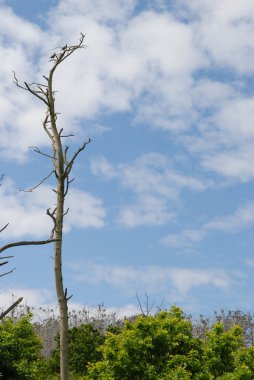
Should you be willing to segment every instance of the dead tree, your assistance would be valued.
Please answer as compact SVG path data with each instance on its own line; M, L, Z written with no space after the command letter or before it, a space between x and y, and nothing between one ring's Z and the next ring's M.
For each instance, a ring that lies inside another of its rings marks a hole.
M47 157L52 160L52 172L39 183L41 183L54 173L56 180L56 188L53 190L56 195L56 207L53 209L47 209L47 215L53 220L53 227L51 237L55 239L54 248L54 268L56 293L58 299L60 322L59 331L60 329L60 376L61 380L66 380L69 378L68 371L68 300L72 297L67 295L67 288L64 289L62 273L62 249L63 227L64 216L69 211L64 209L65 199L69 189L69 185L74 180L69 178L74 163L79 154L84 150L90 139L82 144L76 152L68 159L69 146L63 145L63 139L73 135L64 135L62 130L57 125L57 113L55 109L55 91L53 88L53 81L55 72L62 63L71 55L76 51L85 47L83 43L85 37L81 32L81 36L77 45L66 45L61 48L57 48L55 53L50 57L51 67L48 76L44 75L45 83L33 83L29 84L26 82L20 84L14 72L14 82L18 87L27 91L44 103L46 107L46 113L42 125L51 143L51 153L43 152L37 147L33 148L36 153Z

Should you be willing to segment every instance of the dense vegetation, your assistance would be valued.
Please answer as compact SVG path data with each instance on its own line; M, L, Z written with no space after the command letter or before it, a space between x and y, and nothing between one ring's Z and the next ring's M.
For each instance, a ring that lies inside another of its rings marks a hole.
M110 318L101 312L98 318L89 319L86 315L85 321L77 315L71 319L72 325L69 331L71 379L110 380L210 380L214 379L227 380L249 380L254 379L254 349L252 345L252 332L253 322L249 315L238 312L221 313L215 317L215 322L211 327L208 319L201 317L197 323L193 323L190 317L184 315L181 309L174 306L168 311L160 311L154 315L141 315L122 321L118 321L114 318ZM0 325L0 371L4 379L25 379L58 379L59 367L59 335L55 329L55 343L51 351L45 349L46 339L42 340L43 326L49 330L52 337L52 330L48 327L57 326L53 317L40 322L32 323L30 313L19 317L9 317L4 319Z

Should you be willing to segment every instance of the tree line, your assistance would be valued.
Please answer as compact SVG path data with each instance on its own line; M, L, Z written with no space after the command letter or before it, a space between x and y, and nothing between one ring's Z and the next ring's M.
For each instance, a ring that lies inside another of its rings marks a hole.
M69 316L70 326L68 331L70 380L77 380L191 380L210 380L214 379L227 380L250 380L254 378L254 355L253 338L254 316L249 313L244 313L239 310L226 312L222 310L211 318L201 316L196 321L175 305L168 310L160 310L152 315L135 315L131 318L119 319L114 313L108 314L103 306L100 306L96 315L90 316L87 310L71 311ZM0 325L0 372L3 378L9 380L38 380L42 379L55 380L59 378L60 360L60 347L58 318L53 311L40 310L40 320L32 321L32 313L20 307L20 311L3 319ZM53 339L49 343L46 330Z

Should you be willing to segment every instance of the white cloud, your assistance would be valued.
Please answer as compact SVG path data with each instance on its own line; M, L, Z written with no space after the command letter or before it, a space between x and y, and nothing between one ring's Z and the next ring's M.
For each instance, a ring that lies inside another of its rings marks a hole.
M46 215L46 209L52 204L53 198L53 194L51 189L42 185L38 192L28 193L21 192L15 188L15 184L10 179L6 179L0 188L1 204L0 203L1 222L4 225L10 223L9 227L0 235L0 239L13 238L17 238L23 236L28 236L36 238L48 236L52 227L51 222Z
M89 1L61 0L56 7L51 8L48 18L48 29L44 31L17 16L7 7L1 6L2 25L4 40L0 41L0 48L5 59L0 64L0 74L4 91L0 99L3 108L0 118L2 157L24 159L27 146L48 143L40 128L40 119L43 115L41 107L26 94L19 92L17 88L11 88L11 67L17 71L19 78L30 81L37 79L47 72L50 49L65 43L73 43L81 31L87 33L86 42L89 47L85 51L79 52L62 65L56 77L55 88L59 91L57 95L57 111L62 112L61 121L62 126L72 125L72 132L78 131L80 119L94 120L101 112L114 113L124 111L133 112L133 121L146 123L181 135L181 144L185 141L182 134L191 133L191 138L187 142L189 151L198 155L203 168L240 181L252 179L254 174L251 164L253 145L253 100L245 94L246 84L244 74L251 74L254 68L251 56L254 47L251 35L254 22L252 0L213 2L196 0L189 2L182 0L168 12L165 3L158 13L149 3L144 11L135 11L138 4L136 0L122 1L111 0L107 2L99 0L92 6ZM233 79L226 85L222 74L222 80L212 80L210 72L234 68ZM198 127L199 139L190 132L193 126ZM22 33L15 32L17 24ZM183 22L182 15L191 22ZM35 53L39 61L35 64Z
M186 91L186 85L178 86L174 79L175 75L180 79L188 75L205 62L203 54L198 51L193 44L193 30L186 24L180 23L169 14L149 11L132 14L136 1L123 2L112 1L105 3L98 1L92 8L89 2L80 1L70 2L65 0L59 2L58 6L50 11L48 31L43 32L37 27L23 20L17 16L10 18L9 23L13 25L21 23L25 32L15 40L15 35L8 27L5 32L8 38L13 38L16 45L20 43L19 39L25 40L30 47L36 48L47 57L40 56L39 64L34 66L30 55L20 50L24 56L23 60L13 58L9 60L7 68L13 67L24 80L38 80L38 73L45 74L48 66L47 58L51 48L66 42L71 43L70 36L78 36L81 30L87 33L86 43L90 46L86 51L80 52L71 58L71 62L63 64L56 78L55 86L59 91L57 98L58 112L64 111L65 118L76 117L92 118L102 109L107 109L113 112L132 109L135 103L142 105L143 92L150 93L152 98L159 96L165 102L172 101L174 106L167 109L176 109L176 102L183 103L183 95ZM159 80L161 76L165 77L160 80L161 85L165 82L165 78L172 84L172 92L159 85L155 85ZM21 61L24 66L29 68L26 73L21 71ZM174 89L180 88L179 97ZM65 95L72 92L71 98ZM27 111L28 107L24 107L23 112ZM31 42L30 34L34 36ZM169 95L175 91L175 96ZM2 9L7 12L6 7Z
M99 228L104 226L104 221L106 214L106 212L102 204L102 200L90 194L80 190L76 189L71 189L70 194L66 201L66 206L70 208L70 210L66 217L67 229L76 228Z
M175 204L181 191L185 189L192 191L203 191L212 186L212 182L198 179L180 174L173 168L169 159L165 156L161 154L152 152L142 155L133 161L128 163L122 163L114 166L103 157L94 158L91 163L92 173L107 180L115 178L119 180L121 186L131 190L134 195L134 202L126 205L119 211L118 221L123 225L129 227L134 227L144 225L162 225L176 216L172 204L173 199Z
M210 233L214 231L219 231L227 233L236 233L248 228L254 225L254 202L249 202L237 208L232 214L218 217L211 220L211 221L204 224L198 229L184 229L179 233L173 234L169 234L162 239L161 243L167 246L175 247L180 248L186 248L191 247L197 243L201 241Z
M126 17L130 16L135 7L137 0L110 0L106 2L102 0L96 0L92 3L88 0L60 0L56 11L59 15L64 16L88 16L95 20L105 22L114 21L118 21Z
M232 233L240 231L243 229L251 227L254 223L254 202L249 202L235 210L233 214L216 218L210 222L206 223L204 227L208 230L217 230Z
M22 296L23 300L19 305L22 307L27 307L32 308L33 316L34 321L38 318L41 320L50 316L56 317L58 314L58 308L56 302L55 295L51 293L48 289L39 288L39 289L20 286L18 287L0 288L0 309L5 310L14 302ZM105 306L107 316L108 315L115 314L117 318L122 318L134 315L140 313L140 309L135 305L131 304L127 304L121 307ZM68 305L69 312L74 310L77 316L79 311L81 312L85 310L86 314L90 318L98 316L98 307L90 305L85 305L81 303L69 302Z
M106 179L108 180L114 178L117 174L117 172L113 166L106 158L102 156L100 157L98 156L91 161L91 169L94 175L101 176Z
M254 15L254 5L252 0L244 0L240 2L237 0L223 0L225 1L215 0L212 2L208 0L195 0L191 1L185 0L180 1L189 12L188 16L192 17L196 20L195 24L196 32L196 41L202 49L204 49L211 58L218 66L222 65L227 66L241 73L253 73L254 69L253 61L250 57L250 54L253 54L254 43L251 37L253 29Z
M167 246L179 248L183 247L187 248L192 246L192 245L197 243L202 240L205 236L206 235L205 231L201 228L200 230L190 229L186 229L184 230L179 233L173 234L169 234L162 239L161 243Z
M5 179L0 188L0 194L1 200L0 209L2 228L6 223L10 223L9 227L0 234L1 239L17 238L25 236L36 239L43 237L49 237L52 227L52 223L50 219L46 214L46 209L55 204L55 195L49 185L42 185L32 192L27 193L16 189L14 183L9 179ZM65 220L64 230L67 232L74 228L99 228L103 226L106 213L101 200L88 193L72 188L66 201L66 208L71 208Z
M195 106L205 110L213 110L217 113L220 109L222 104L224 104L230 100L236 98L238 93L237 89L235 88L234 84L226 83L221 82L207 78L200 78L193 83L192 93Z
M137 198L136 203L131 204L124 207L119 213L118 218L118 222L123 225L127 227L132 228L143 225L148 226L159 225L163 225L170 220L175 218L174 212L169 212L166 201L155 196L143 194Z
M130 295L144 292L150 294L166 292L170 294L172 287L174 292L177 292L179 297L185 295L190 292L193 288L201 286L212 286L223 289L227 288L231 284L230 276L224 270L218 269L207 269L185 268L153 266L136 267L115 265L100 264L82 263L78 262L76 263L69 263L69 267L72 272L73 279L79 282L83 282L98 285L107 284L119 288Z
M54 299L51 292L47 289L42 289L28 288L21 286L20 287L4 288L0 288L0 308L6 309L14 302L21 297L23 298L21 305L40 308L46 305L51 305Z
M232 98L221 100L220 107L215 108L217 112L199 122L199 135L194 137L190 135L185 142L189 150L200 155L200 161L203 168L214 171L219 174L238 181L249 181L253 179L254 175L253 167L251 163L253 159L254 137L252 124L254 117L254 105L253 98L249 98L241 99L238 94L237 98Z
M228 275L226 274L224 270L212 269L213 270L205 269L207 270L199 269L186 269L178 268L171 272L171 280L176 289L181 293L184 294L191 290L191 288L200 286L211 285L218 288L226 288L229 286L230 282Z
M16 15L9 7L3 6L2 7L0 3L0 10L1 8L0 17L0 29L1 39L5 42L5 46L11 45L16 43L20 43L24 45L28 49L35 46L36 47L41 41L42 32L40 31L39 27L32 23L28 22ZM12 27L15 25L15 28Z

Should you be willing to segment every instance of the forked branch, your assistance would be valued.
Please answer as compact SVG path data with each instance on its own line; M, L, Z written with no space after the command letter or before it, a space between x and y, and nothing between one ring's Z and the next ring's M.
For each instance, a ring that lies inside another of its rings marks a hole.
M83 144L77 151L73 156L69 163L66 166L64 174L64 178L66 178L69 174L72 168L74 162L79 154L85 149L86 145L90 143L91 141L90 137L88 140L89 141L84 142Z

